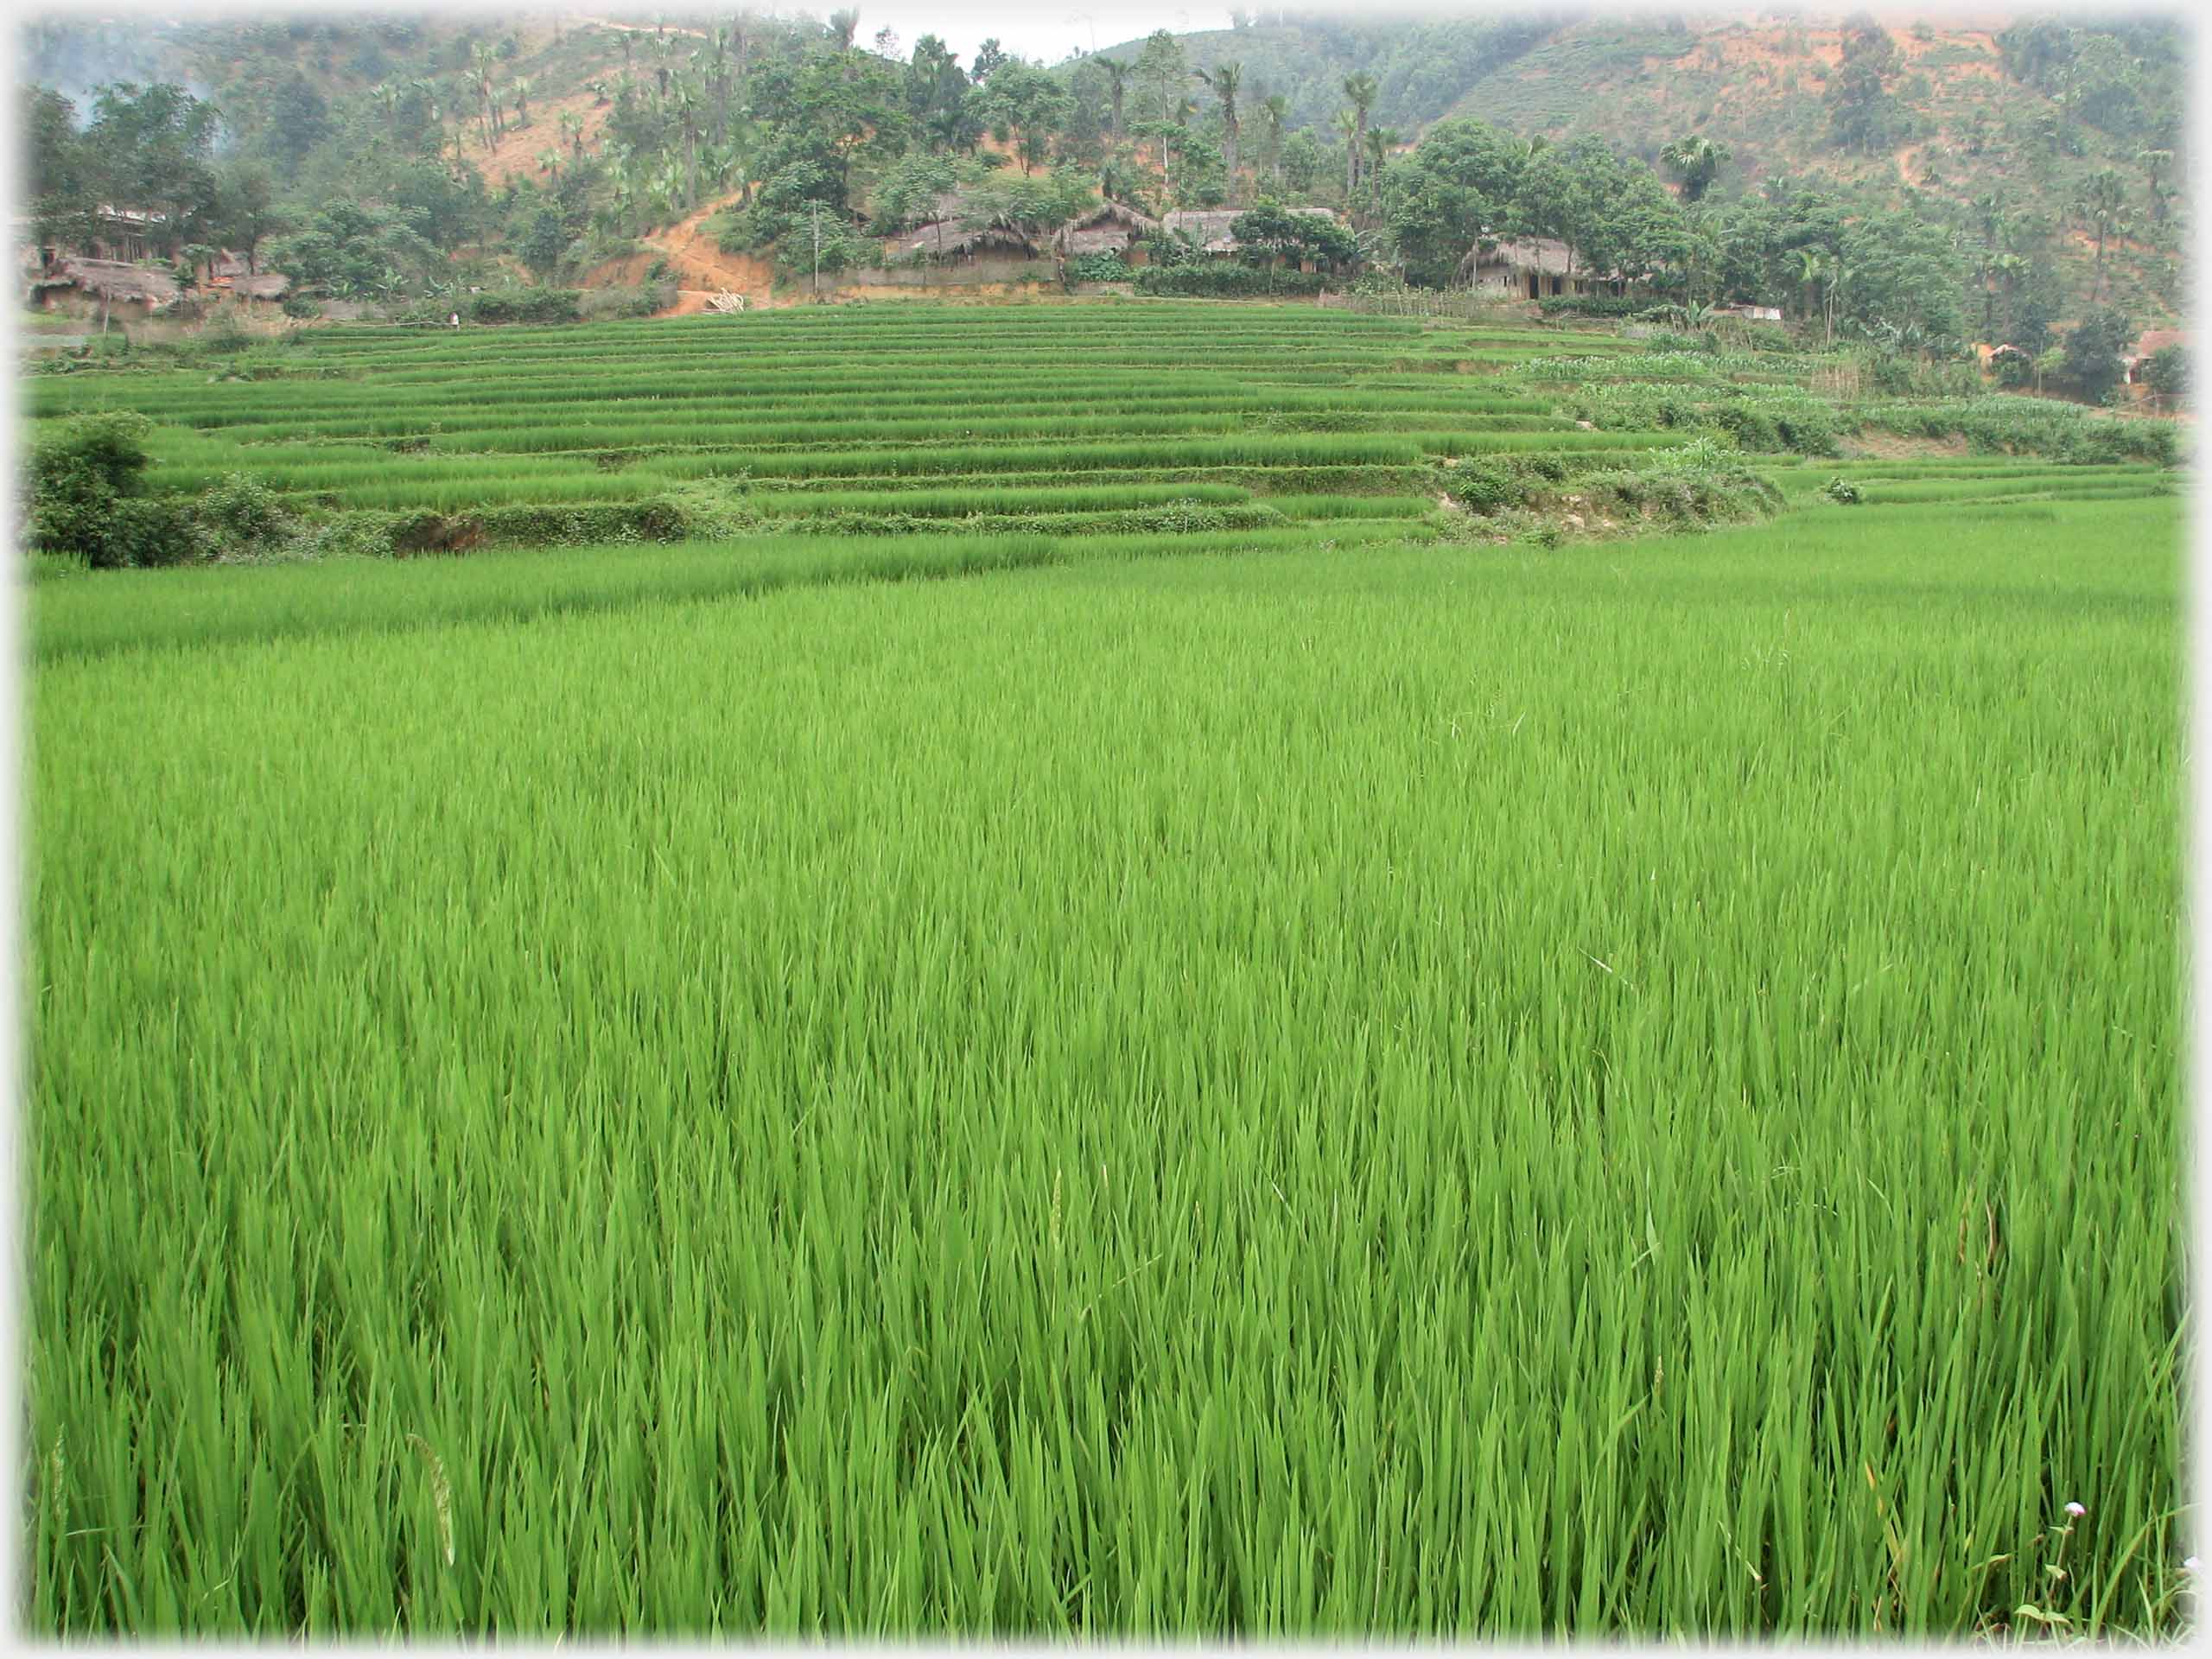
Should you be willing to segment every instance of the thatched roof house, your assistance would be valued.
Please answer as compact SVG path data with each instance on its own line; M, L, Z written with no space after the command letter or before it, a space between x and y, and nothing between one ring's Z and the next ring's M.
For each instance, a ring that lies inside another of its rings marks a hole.
M58 260L51 272L30 283L30 302L38 308L91 310L97 308L129 310L143 316L167 308L178 299L178 288L168 270L115 261L73 257Z
M1062 238L1068 256L1074 257L1108 253L1128 254L1140 238L1158 232L1160 222L1120 202L1107 200L1077 218L1066 227Z
M1463 257L1457 271L1458 279L1478 288L1491 288L1512 296L1530 298L1620 291L1624 280L1614 274L1593 272L1577 267L1570 248L1559 239L1548 238L1512 238L1478 243Z
M957 216L918 226L912 230L887 239L887 251L894 254L920 253L932 258L992 257L1034 257L1039 249L1019 231L1005 226L966 227Z
M264 270L257 272L250 270L246 261L226 251L219 254L210 268L210 286L243 299L281 300L289 292L290 280L284 273Z

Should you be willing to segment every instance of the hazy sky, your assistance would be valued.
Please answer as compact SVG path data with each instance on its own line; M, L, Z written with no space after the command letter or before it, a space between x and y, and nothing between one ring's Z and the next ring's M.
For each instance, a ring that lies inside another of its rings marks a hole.
M1185 0L1154 0L1151 4L1117 0L858 0L861 22L855 40L865 45L885 26L894 29L906 51L923 33L936 33L967 65L982 40L995 36L1007 52L1055 63L1077 47L1087 51L1140 37L1162 27L1179 32L1230 27L1229 4L1186 3ZM838 8L834 0L778 10L804 10L822 16Z
M865 47L887 25L899 34L903 54L922 34L936 33L968 64L982 40L995 36L1009 53L1055 63L1079 47L1086 51L1142 36L1163 26L1178 32L1230 27L1230 6L1184 0L665 0L669 13L725 15L740 8L782 16L805 14L822 19L844 4L861 13L855 42ZM424 0L394 0L394 3L356 5L343 0L109 0L86 7L66 8L35 0L24 10L32 16L185 18L379 13L497 18L558 12L583 16L610 13L624 19L652 17L658 0L605 0L605 13L594 0L558 0L543 6L526 0L496 9L482 3L432 6Z

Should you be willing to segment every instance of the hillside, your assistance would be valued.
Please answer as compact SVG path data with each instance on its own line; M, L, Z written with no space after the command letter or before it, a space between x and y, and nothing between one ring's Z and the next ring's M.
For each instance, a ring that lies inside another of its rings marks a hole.
M1845 20L1735 15L1618 19L1558 12L1449 20L1343 18L1270 10L1230 29L1176 37L1191 71L1241 64L1246 178L1232 183L1223 168L1224 113L1208 81L1187 82L1174 206L1211 206L1262 188L1262 106L1281 95L1289 191L1380 221L1367 200L1344 201L1345 78L1372 78L1369 123L1400 156L1446 118L1475 118L1526 140L1595 137L1654 168L1669 143L1703 137L1727 150L1708 199L1721 203L1781 185L1822 188L1864 211L1897 211L2049 274L2061 317L2106 300L2142 324L2171 322L2182 310L2186 219L2178 35L2163 24L2024 25L2005 15L1897 26L1869 35L1885 61L1866 73L1847 67ZM578 280L659 253L687 289L721 283L706 222L784 168L793 210L811 198L861 222L905 153L974 159L1007 152L999 95L962 70L869 53L863 38L844 37L835 84L808 82L804 64L825 40L821 24L741 13L601 16L277 18L125 23L99 18L37 23L22 35L22 73L74 99L80 120L102 79L175 80L222 111L225 150L268 167L292 225L328 203L373 200L436 220L429 238L448 257L478 253L512 270L549 204L560 219L532 266ZM1051 151L1103 180L1116 167L1103 74L1076 58L1052 71L1067 94ZM2102 275L2083 191L2109 173ZM1836 105L1847 82L1864 97L1847 143ZM1159 162L1156 139L1121 152L1142 175ZM450 172L450 186L400 176L427 158ZM1136 67L1145 43L1129 41L1094 55Z
M1592 132L1652 164L1669 139L1694 133L1728 146L1735 159L1720 180L1723 189L1817 175L1866 191L1887 205L1970 212L1976 199L1994 194L2060 227L2056 251L2072 289L2086 289L2093 247L2085 232L2067 227L2070 203L2086 180L2103 167L2117 168L2139 189L2139 150L2178 148L2179 133L2158 130L2156 115L2120 137L2064 116L2061 104L2009 73L1998 38L2008 19L1920 23L1889 31L1900 56L1896 140L1865 155L1839 149L1831 140L1827 95L1842 56L1842 29L1810 22L1720 22L1694 31L1599 22L1575 24L1470 84L1448 112L1480 117L1523 134L1560 138ZM2181 238L2171 228L2165 235L2121 241L2113 253L2109 296L2126 310L2172 314L2181 309Z
M1294 125L1324 129L1346 101L1342 83L1356 73L1375 78L1374 123L1397 130L1402 149L1445 117L1474 117L1522 136L1558 141L1591 133L1653 166L1669 139L1702 135L1733 152L1717 185L1722 195L1783 179L1840 185L1889 207L1920 208L1964 225L1979 198L1994 194L2050 238L2068 289L2085 293L2091 288L2092 238L2071 224L2074 197L2099 168L2117 168L2140 195L2144 149L2172 153L2169 188L2185 184L2181 45L2154 25L2108 25L2133 55L2113 71L2133 80L2113 96L2133 99L2133 118L2095 122L2094 86L2047 89L2020 78L1999 43L2020 15L1994 14L1890 26L1898 64L1888 87L1896 139L1869 154L1842 149L1833 141L1827 96L1843 55L1843 18L1751 14L1597 18L1533 15L1461 21L1349 20L1271 11L1240 28L1180 36L1192 65L1242 64L1251 103L1282 92ZM2143 234L2111 245L2107 296L2135 315L2174 317L2183 308L2184 221L2177 211L2158 224L2146 209L2135 214ZM1141 41L1106 48L1099 55L1135 61Z

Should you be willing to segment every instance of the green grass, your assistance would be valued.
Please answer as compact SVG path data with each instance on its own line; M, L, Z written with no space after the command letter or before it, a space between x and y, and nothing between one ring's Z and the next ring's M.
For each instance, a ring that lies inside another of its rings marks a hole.
M1905 1637L2178 1634L2183 1627L2179 501L2159 471L1975 459L1778 466L1789 509L1763 525L1553 550L1421 542L1427 496L1309 486L1278 528L1173 535L820 536L41 578L29 594L24 1622L48 1636ZM1177 441L1159 467L1268 469L1281 443L1365 455L1370 434ZM1116 463L1025 483L1070 507L1158 499L1134 440ZM828 454L828 488L755 493L840 512L885 486ZM418 360L405 341L337 338L368 375ZM848 353L928 332L861 314ZM560 357L569 337L516 331L518 359ZM832 319L804 318L791 340L835 353ZM1838 472L1862 479L1864 508L1820 496Z

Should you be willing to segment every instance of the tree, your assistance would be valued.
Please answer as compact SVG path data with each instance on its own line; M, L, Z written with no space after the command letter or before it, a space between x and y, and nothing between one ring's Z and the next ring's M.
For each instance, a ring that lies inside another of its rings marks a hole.
M485 143L487 149L495 144L501 130L494 88L496 60L491 48L480 41L474 48L472 77L483 113Z
M548 280L563 262L571 238L558 210L549 204L534 211L516 251L524 264L541 283Z
M2074 388L2090 401L2097 401L2121 380L2126 372L2122 358L2133 335L2128 319L2117 311L2107 308L2088 312L2063 341L2062 372Z
M982 41L975 56L970 79L978 85L987 82L1010 59L995 37L989 37Z
M1377 85L1373 76L1363 71L1346 77L1342 84L1344 95L1351 102L1355 120L1348 139L1349 167L1346 193L1347 203L1355 200L1361 175L1360 166L1369 113L1377 92Z
M1367 157L1370 165L1368 171L1370 215L1379 217L1381 210L1381 183L1389 152L1401 142L1401 135L1394 129L1375 127L1369 129L1365 136Z
M59 434L39 442L32 451L27 539L35 550L82 559L93 569L177 564L194 556L199 546L187 511L147 495L144 477L149 459L143 444L153 423L141 414L101 414L73 419Z
M1072 110L1072 97L1060 79L1023 60L1013 57L996 69L984 91L982 105L982 114L1001 142L1014 139L1017 156L1026 175L1046 159L1052 137L1065 124Z
M1282 166L1284 132L1288 113L1288 100L1283 93L1268 95L1261 105L1263 125L1263 143L1269 177L1275 190L1280 193L1283 184Z
M1230 236L1241 245L1298 261L1310 259L1339 266L1353 263L1357 252L1355 237L1341 225L1323 214L1293 212L1271 200L1264 200L1237 217L1230 226Z
M2092 302L2103 296L2106 246L2108 237L2122 226L2126 196L2124 180L2116 169L2106 167L2089 175L2078 188L2069 206L2082 225L2095 238L2095 279Z
M50 266L60 249L89 240L94 231L92 164L77 130L74 106L68 99L44 87L24 89L28 118L19 129L29 137L26 186L32 209L35 237L41 245L42 263Z
M1548 147L1530 157L1522 168L1513 216L1521 226L1537 234L1554 237L1567 245L1570 276L1577 265L1602 271L1615 264L1619 241L1612 223L1614 204L1624 188L1624 170L1609 146L1592 134L1566 144Z
M1147 89L1162 129L1177 122L1181 113L1185 88L1191 75L1181 42L1165 29L1155 30L1148 36L1141 53L1135 73L1140 84ZM1159 138L1165 191L1173 195L1172 163L1168 142L1164 131Z
M1044 176L995 177L971 188L965 199L961 220L964 228L1010 230L1034 245L1042 245L1062 227L1096 204L1097 197L1089 181L1069 168Z
M258 250L264 240L285 229L289 217L276 207L274 181L266 165L256 160L240 158L226 162L219 174L216 219L221 238L245 255L249 274L258 274Z
M1669 142L1660 152L1661 161L1681 183L1684 200L1693 203L1701 200L1720 170L1732 157L1730 149L1703 136L1681 137Z
M1830 111L1832 142L1847 150L1868 153L1885 148L1891 141L1897 122L1896 99L1889 86L1898 71L1898 54L1893 39L1872 16L1862 12L1845 20L1841 61L1829 82L1824 99Z
M1117 141L1125 136L1123 110L1126 86L1132 73L1133 65L1109 58L1093 59L1106 73L1111 114L1111 130L1114 137Z
M1393 236L1408 281L1433 287L1448 284L1486 230L1503 229L1518 191L1529 154L1518 140L1488 124L1466 118L1451 118L1435 124L1410 153L1393 163L1385 181L1383 219Z
M1320 181L1327 160L1325 150L1311 129L1302 128L1290 133L1283 143L1280 165L1286 188L1294 194L1306 195L1313 191Z
M878 182L871 194L874 232L880 235L894 235L935 217L938 199L956 188L957 181L950 159L915 149L896 162Z
M1230 194L1234 199L1239 169L1239 116L1237 100L1243 73L1240 64L1231 62L1217 64L1211 72L1198 71L1200 79L1211 86L1219 100L1224 124L1225 167Z
M2172 193L2164 181L2171 170L2174 160L2173 151L2166 149L2145 149L2137 153L2135 160L2145 174L2149 206L2153 223L2164 224L2168 215Z
M2139 378L2148 389L2164 397L2184 397L2188 391L2189 367L2187 348L2178 345L2171 345L2153 353L2142 366Z
M102 87L95 96L92 118L83 136L81 154L87 163L81 179L99 198L118 205L138 205L157 209L164 215L154 236L168 255L195 236L214 208L217 184L211 155L219 117L215 108L168 82L145 86L123 82Z

